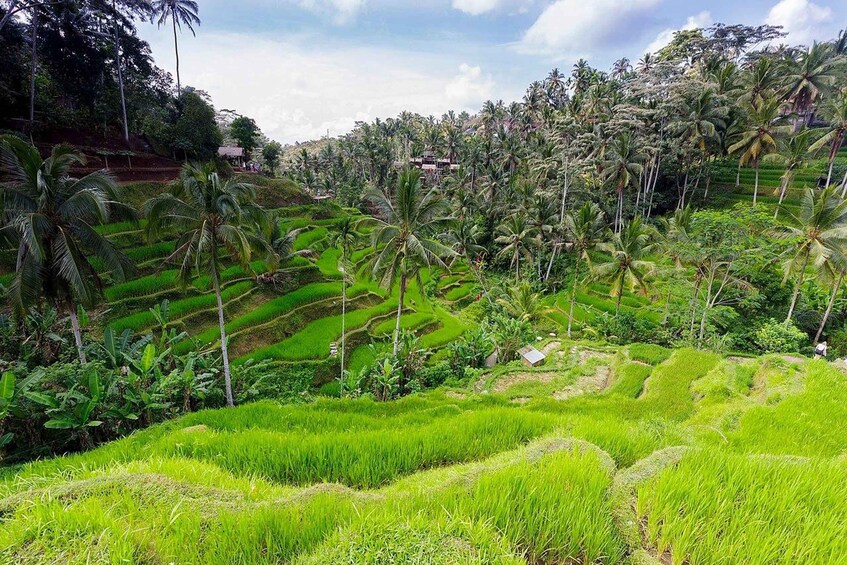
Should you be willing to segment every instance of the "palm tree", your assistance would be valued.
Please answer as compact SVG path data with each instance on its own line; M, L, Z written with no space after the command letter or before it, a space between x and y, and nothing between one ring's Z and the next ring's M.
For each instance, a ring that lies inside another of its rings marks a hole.
M780 135L789 133L791 128L787 126L777 125L781 122L779 101L774 98L770 98L762 101L759 105L748 107L749 120L747 129L740 140L729 148L730 153L740 152L739 166L743 166L749 163L753 163L755 170L755 181L753 201L753 205L756 205L759 181L759 169L762 157L777 152L777 139Z
M809 147L809 152L817 152L829 144L827 186L831 184L833 170L835 159L843 144L847 129L847 91L841 91L839 95L829 100L821 107L820 112L828 123L828 131L819 139Z
M774 213L774 219L777 218L788 187L792 182L797 170L803 167L808 160L811 130L807 129L803 129L798 133L790 137L786 138L779 143L780 148L778 153L765 156L764 160L773 160L779 162L785 167L785 171L781 179L779 201Z
M831 287L831 292L828 303L813 342L813 347L817 345L828 321L838 294L843 288L844 279L847 274L847 256L845 256L845 250L843 245L839 245L837 249L832 249L831 253L820 270L818 278L828 283Z
M107 223L112 212L120 208L117 183L103 171L92 173L80 179L72 178L69 173L72 166L84 163L84 157L67 146L55 146L47 159L42 158L36 148L15 137L0 137L0 165L7 177L0 187L0 201L4 202L0 224L0 236L8 236L18 244L16 272L8 292L18 313L43 298L50 302L60 312L65 311L70 318L80 363L86 363L76 305L91 306L99 297L104 283L90 260L96 258L102 262L115 281L123 281L133 266L121 252L95 230L94 226Z
M449 236L452 241L454 250L458 256L464 258L477 279L488 301L491 302L491 298L485 285L480 271L477 267L477 259L484 254L485 248L478 244L482 234L482 230L479 225L467 218L464 218L455 222L449 234Z
M177 29L181 29L183 24L196 36L194 27L200 24L198 3L193 0L154 0L153 5L154 14L158 17L157 23L159 27L163 26L170 17L173 28L176 62L177 92L181 94L181 84L179 66L179 57Z
M543 309L540 293L536 292L529 281L522 281L508 291L507 295L498 299L497 303L503 307L510 317L521 321L534 322L539 316Z
M347 285L350 278L350 269L348 263L348 259L350 251L355 244L358 238L358 234L355 229L356 225L354 220L350 216L346 216L337 224L336 229L330 239L330 245L341 248L341 257L340 268L342 275L342 313L340 365L340 382L343 394L345 351L346 312L347 294Z
M497 255L510 258L510 268L514 268L516 285L520 277L520 264L521 256L525 257L528 261L532 261L531 248L535 240L533 227L527 222L523 214L512 214L506 222L498 227L495 242L504 246Z
M636 188L643 169L643 154L637 149L633 135L629 132L623 132L615 138L607 151L602 163L603 179L605 184L612 187L617 195L617 210L614 224L616 233L619 233L623 220L623 195L627 188Z
M144 207L148 221L148 233L152 238L166 230L179 234L174 252L167 261L179 260L179 278L186 286L193 277L202 273L210 275L216 296L225 382L226 401L228 406L234 406L220 279L222 254L227 252L232 260L248 268L252 252L251 245L262 245L261 239L252 235L254 231L266 231L268 221L265 211L255 203L255 189L250 185L239 182L232 178L224 180L218 175L213 164L204 165L186 164L169 191L148 201Z
M571 333L577 286L579 281L581 261L588 258L588 251L596 245L601 239L605 228L602 210L595 203L587 202L578 210L570 212L564 217L564 226L567 238L576 256L576 262L568 318L567 334L570 338Z
M406 287L409 277L416 277L420 286L420 268L434 265L447 268L443 258L454 255L453 251L435 239L447 229L450 219L446 214L445 202L438 191L423 188L420 172L416 169L403 171L399 176L393 199L373 186L366 193L366 198L371 201L379 213L376 219L377 225L372 234L373 245L378 251L373 266L373 273L383 287L390 287L399 278L399 297L393 341L393 354L397 354L399 346L400 324Z
M655 264L645 258L653 251L654 246L651 242L652 233L650 229L642 223L641 218L637 217L622 228L619 234L612 234L610 240L599 244L598 248L612 255L612 261L594 266L594 274L596 278L607 281L611 284L610 296L616 299L616 317L619 313L622 295L625 289L639 289L646 295L649 290L647 278L655 270Z
M847 238L847 202L839 199L834 186L817 192L811 188L806 191L797 214L790 213L788 222L782 229L780 236L792 240L791 257L784 263L785 279L796 276L794 288L786 322L791 320L806 273L807 268L810 263L819 269L832 254L832 250L838 248Z
M783 92L783 100L791 102L794 112L803 117L807 126L812 116L811 108L823 94L827 92L838 81L833 47L831 44L814 42L811 48L801 53L796 61L791 61L785 65L784 74L785 86Z

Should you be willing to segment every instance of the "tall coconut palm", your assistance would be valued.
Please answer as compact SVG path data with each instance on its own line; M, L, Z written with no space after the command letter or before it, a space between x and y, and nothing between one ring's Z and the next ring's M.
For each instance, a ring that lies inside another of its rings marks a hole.
M255 203L255 189L250 185L239 182L232 178L224 180L218 175L213 164L205 165L186 164L169 191L148 201L144 207L148 223L148 233L152 238L167 230L178 234L175 251L167 261L179 261L179 278L186 286L194 276L210 275L216 297L225 383L226 401L228 406L234 405L224 312L220 283L220 274L225 254L244 267L248 267L254 245L261 245L261 240L251 235L256 231L266 231L268 222L266 212Z
M514 268L516 285L520 278L521 268L521 256L528 261L532 260L531 249L535 242L535 233L532 225L527 222L523 214L512 214L506 222L500 225L497 230L498 235L495 241L503 246L498 255L509 258L510 262L510 268Z
M571 295L568 318L567 335L571 336L573 318L577 286L579 282L581 261L588 258L588 251L601 241L605 228L605 224L602 210L595 203L587 202L579 209L565 214L564 225L566 236L576 256L576 262L574 270L574 278Z
M348 261L350 253L357 241L359 236L356 230L356 223L350 216L346 216L337 225L330 239L330 244L341 249L341 258L339 266L342 276L342 312L340 366L340 382L342 389L343 394L346 331L347 285L351 278L351 269Z
M780 191L778 205L774 213L774 219L777 218L788 187L793 181L795 173L806 164L809 158L809 150L811 135L811 130L807 129L803 129L795 135L782 139L779 144L779 152L765 156L764 160L770 160L778 162L784 166L785 170L781 179Z
M447 268L444 258L454 255L454 251L436 239L447 230L450 221L442 195L436 190L423 188L419 170L406 170L400 173L393 198L372 186L365 195L377 209L376 227L372 233L372 244L378 249L373 265L373 273L383 287L390 287L399 279L399 297L393 341L393 351L396 356L399 346L400 325L405 292L409 278L415 277L420 285L420 268L435 266Z
M789 214L788 222L782 229L780 235L792 241L790 256L784 263L785 280L795 277L794 289L786 321L792 318L807 269L811 265L819 269L832 254L832 250L840 247L847 239L847 201L840 200L834 186L817 192L811 188L806 191L797 214Z
M464 218L454 222L449 235L454 250L458 256L464 258L477 279L487 300L491 303L491 299L477 264L478 260L485 253L485 248L477 243L482 235L482 229L478 224L468 218Z
M832 44L815 42L807 51L802 51L796 61L791 61L784 66L784 79L783 100L789 101L792 105L794 112L803 117L807 126L811 118L813 105L838 81L836 60Z
M182 29L183 24L196 36L194 27L200 25L199 10L198 3L193 0L154 0L153 5L154 15L158 18L157 23L159 27L165 25L170 17L173 29L176 63L177 93L181 93L181 84L179 66L179 60L178 37L177 31Z
M5 202L0 222L0 233L18 243L16 269L9 291L14 307L19 312L45 298L60 312L66 312L70 319L80 362L86 362L77 312L77 305L90 306L100 297L103 281L91 261L97 257L115 281L125 280L133 265L105 238L95 230L94 226L107 223L112 213L122 207L118 201L118 187L112 178L102 171L77 179L70 176L71 166L84 163L84 157L67 146L55 146L47 160L42 158L36 148L14 136L0 137L0 167L6 177L0 183L0 201Z
M835 97L827 100L820 109L820 113L828 124L826 133L808 148L810 152L816 152L829 145L828 159L829 159L826 187L832 183L832 176L835 159L843 144L847 130L847 90L841 92Z
M843 285L847 271L847 258L843 244L839 245L836 249L831 250L831 254L827 258L818 275L818 279L827 284L831 287L831 292L828 303L813 342L813 347L818 344L831 314L837 297L839 292L843 290Z
M753 205L756 206L759 183L759 170L762 158L777 151L777 140L780 136L790 132L790 126L781 125L780 104L774 97L762 101L756 106L751 105L748 109L749 119L747 128L741 139L729 148L729 153L739 153L739 167L751 163L755 166L755 179Z
M637 188L640 176L643 170L642 164L644 157L637 147L634 137L630 132L624 132L617 136L610 145L602 162L603 180L605 184L613 189L617 196L617 208L616 217L614 222L615 232L619 234L623 219L623 198L627 188Z
M607 281L611 285L610 296L616 299L616 317L619 313L622 295L625 289L639 289L645 294L649 293L648 278L655 269L655 264L646 259L653 250L652 233L648 226L644 225L638 216L622 228L619 234L612 234L608 241L598 244L598 248L613 256L610 261L594 266L594 276L598 279Z

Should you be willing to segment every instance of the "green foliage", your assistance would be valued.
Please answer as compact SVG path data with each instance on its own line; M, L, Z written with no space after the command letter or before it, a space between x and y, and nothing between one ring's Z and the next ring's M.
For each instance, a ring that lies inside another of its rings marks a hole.
M764 323L756 330L754 339L761 352L766 353L787 353L798 352L805 348L808 341L807 335L796 327L792 322L778 322L773 320Z
M243 148L248 158L258 143L258 139L260 131L257 125L253 119L245 116L239 116L234 119L230 125L230 136L235 139L239 147Z

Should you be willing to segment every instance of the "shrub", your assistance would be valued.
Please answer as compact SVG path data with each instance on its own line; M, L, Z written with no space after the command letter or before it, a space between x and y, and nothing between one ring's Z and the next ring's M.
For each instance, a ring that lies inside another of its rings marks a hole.
M634 343L628 347L628 354L631 359L652 365L657 365L666 360L670 357L672 351L666 348L657 345L645 343Z
M648 322L632 313L622 311L617 315L602 313L593 321L592 327L599 336L612 343L621 344L626 344L638 341L652 341L655 337L655 328Z
M791 322L778 322L772 319L763 324L757 329L754 339L757 346L764 353L790 353L800 351L804 343L808 342L808 336L800 330Z

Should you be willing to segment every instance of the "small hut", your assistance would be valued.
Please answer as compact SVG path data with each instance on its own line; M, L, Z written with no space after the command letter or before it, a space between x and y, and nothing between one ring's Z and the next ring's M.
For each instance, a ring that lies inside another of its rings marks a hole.
M245 156L243 148L235 146L223 146L218 149L218 156L225 159L233 166L239 168L243 166Z
M534 367L542 365L546 359L546 355L532 346L528 345L519 350L518 352L521 358L522 364L529 367Z

